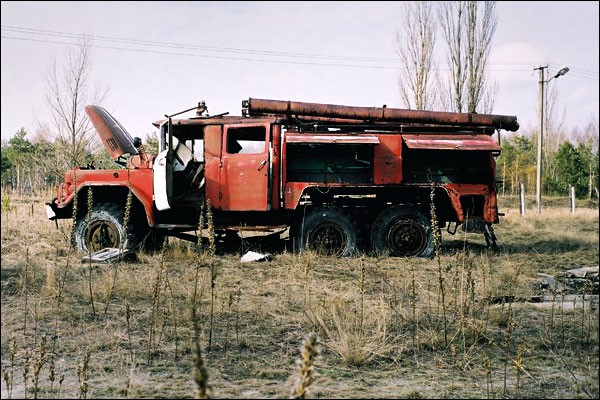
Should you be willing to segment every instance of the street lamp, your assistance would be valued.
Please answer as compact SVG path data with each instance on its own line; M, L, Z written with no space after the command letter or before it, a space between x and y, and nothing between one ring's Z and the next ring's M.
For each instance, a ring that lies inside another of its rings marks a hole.
M553 76L546 80L544 78L544 72L548 67L547 65L534 68L534 70L539 70L539 88L540 92L539 97L540 119L539 136L537 150L537 160L536 183L536 191L537 211L539 215L541 212L541 188L542 166L542 147L544 131L544 102L545 104L544 86L553 79L564 75L569 71L569 67L563 67Z

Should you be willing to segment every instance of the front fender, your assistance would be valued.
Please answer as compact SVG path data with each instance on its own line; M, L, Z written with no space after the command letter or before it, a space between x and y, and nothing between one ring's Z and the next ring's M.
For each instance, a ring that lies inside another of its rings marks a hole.
M155 219L153 207L153 192L152 169L140 169L136 170L74 170L73 175L73 184L61 183L58 189L58 197L46 203L46 211L50 220L71 218L76 196L78 204L87 204L87 188L93 188L93 202L102 201L122 201L124 206L126 197L120 197L119 194L126 194L130 189L143 208L149 226L154 227Z

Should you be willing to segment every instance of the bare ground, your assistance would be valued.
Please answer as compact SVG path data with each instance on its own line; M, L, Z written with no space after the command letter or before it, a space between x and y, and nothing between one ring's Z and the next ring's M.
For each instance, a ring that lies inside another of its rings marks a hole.
M599 265L598 209L545 209L542 216L531 213L522 218L516 208L505 207L506 215L496 229L499 251L489 251L481 234L444 235L438 258L430 259L377 258L361 255L349 260L273 251L273 261L240 263L240 257L246 249L264 253L274 248L245 239L244 248L232 253L212 255L206 247L199 254L191 244L172 239L162 254L138 254L135 261L110 264L80 262L82 254L73 254L66 242L71 222L61 221L58 229L45 216L42 199L13 197L2 211L1 285L2 315L2 398L196 398L203 393L199 388L206 383L210 398L289 398L294 389L312 398L599 398L598 296L592 285L579 287L575 293L557 287L540 289L540 273L553 276L574 268ZM317 355L301 364L303 345L312 331L317 335ZM543 295L546 303L528 301ZM299 385L300 372L310 379ZM207 374L197 373L202 360Z

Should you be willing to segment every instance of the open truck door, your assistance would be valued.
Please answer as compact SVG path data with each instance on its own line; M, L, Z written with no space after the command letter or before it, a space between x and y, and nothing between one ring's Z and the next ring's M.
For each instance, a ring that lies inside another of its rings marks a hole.
M190 172L196 174L199 170L195 165L200 163L195 162L191 149L184 142L177 140L176 145L173 141L173 135L171 121L169 120L160 125L160 130L164 135L168 135L168 144L165 149L160 152L155 159L153 179L154 193L154 199L157 210L162 211L171 208L175 193L174 186L175 174L185 172L187 168L195 170ZM182 191L182 188L177 189Z

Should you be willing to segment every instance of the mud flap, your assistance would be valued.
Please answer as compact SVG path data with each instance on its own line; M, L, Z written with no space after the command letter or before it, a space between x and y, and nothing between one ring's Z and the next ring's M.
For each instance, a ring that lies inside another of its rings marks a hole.
M497 241L496 235L495 235L492 224L486 222L485 227L484 235L486 242L487 246L493 250L497 250L498 249L496 241Z

